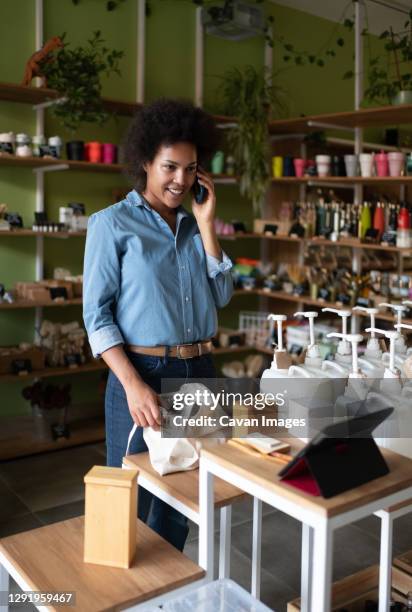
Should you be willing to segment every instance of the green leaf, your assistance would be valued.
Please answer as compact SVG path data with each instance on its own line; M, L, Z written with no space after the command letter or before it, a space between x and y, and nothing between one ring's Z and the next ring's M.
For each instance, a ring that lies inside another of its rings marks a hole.
M314 55L309 55L308 57L309 63L313 64L315 62L316 58Z
M325 65L323 60L322 59L318 59L316 63L317 63L317 66L322 67Z
M338 40L336 41L338 46L343 47L345 43L344 39L340 37L340 38L336 39Z
M354 72L351 70L347 71L346 71L343 76L343 79L346 80L352 79L354 76Z
M287 62L291 59L290 56L284 55L283 57L283 61L286 62Z
M285 50L290 52L294 50L294 46L292 44L288 43L284 45L284 48Z

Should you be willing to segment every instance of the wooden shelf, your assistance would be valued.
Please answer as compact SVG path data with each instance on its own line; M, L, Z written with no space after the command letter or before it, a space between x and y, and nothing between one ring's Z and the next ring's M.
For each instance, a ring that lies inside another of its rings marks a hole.
M62 159L31 157L20 157L13 155L3 155L0 156L0 165L7 166L13 166L31 168L33 169L45 167L49 167L65 165L70 170L101 172L121 173L125 169L125 165L121 164L92 163L85 161L75 161Z
M82 305L82 298L78 298L68 299L61 302L57 301L46 301L42 302L30 300L17 300L11 304L6 302L4 303L0 303L0 310L6 310L26 308L47 307L62 307L74 305Z
M375 176L371 177L364 177L360 176L352 177L341 177L333 176L321 177L317 176L309 177L291 177L272 178L272 184L294 184L298 185L310 183L318 183L345 184L350 185L354 184L373 185L393 185L412 184L412 176L388 177L379 177Z
M10 83L0 82L0 100L8 101L26 104L39 104L60 98L61 97L57 91L46 88L30 86L26 86ZM120 115L129 116L133 115L142 105L137 103L118 100L107 98L103 98L103 106L107 111L116 113Z
M29 229L13 229L11 230L4 230L0 231L0 237L18 237L37 236L53 238L59 238L66 239L72 237L86 237L86 231L69 231L47 232L36 231Z
M402 105L363 109L356 111L351 111L277 120L270 122L269 127L271 133L281 134L296 133L306 133L320 129L307 124L311 121L348 127L370 127L384 125L395 125L411 123L412 111L412 105ZM12 83L0 82L0 100L8 101L26 104L38 104L59 98L61 96L54 90L40 87L28 86ZM103 98L104 107L107 111L116 113L125 116L131 116L143 106L133 101L125 101L108 98ZM236 123L236 117L213 115L217 123Z
M353 128L358 127L368 127L410 124L412 120L412 105L403 105L401 106L389 106L363 109L356 111L352 111L336 113L332 113L294 118L277 120L270 122L269 127L270 134L284 134L307 133L326 129L308 124L313 122Z
M62 170L87 171L85 172L120 173L126 169L126 164L118 164L94 163L86 161L76 161L64 159L44 158L29 156L31 157L21 157L14 155L4 154L0 154L0 165L7 166L11 166L36 169L40 168L58 166L68 166ZM234 176L225 174L212 174L214 181L218 183L236 183L238 179Z
M34 370L26 375L0 374L0 382L17 382L24 381L35 378L47 378L65 375L72 375L84 373L102 371L108 368L103 360L96 360L74 368L66 367L47 367L41 370Z
M267 235L259 233L235 233L237 234L221 235L217 236L221 240L234 240L251 238L258 239L264 239L285 242L290 242L298 244L304 243L309 245L318 246L325 246L338 247L340 246L354 248L369 250L377 250L402 253L405 254L412 254L412 248L402 248L394 246L387 246L378 244L366 243L362 243L357 239L341 239L337 241L333 241L318 237L302 239L285 235Z
M48 88L29 86L24 86L19 84L0 82L0 100L34 105L58 99L61 95L56 91ZM125 101L102 97L104 110L123 116L132 116L144 105L131 101ZM235 117L231 117L219 115L214 115L215 121L220 124L224 124L233 123L237 121Z
M412 248L402 248L369 243L361 243L356 239L341 239L337 241L333 241L322 238L315 237L310 239L306 238L302 239L285 235L273 235L249 232L243 233L239 232L234 234L219 234L218 239L224 241L232 241L246 239L271 240L281 242L288 242L298 244L304 243L315 246L348 247L369 250L377 250L402 253L405 254L412 254ZM85 237L87 233L86 231L67 232L63 231L59 232L40 232L27 229L20 230L10 230L0 231L0 237L37 236L66 239L72 237Z
M43 440L36 436L33 417L28 416L0 418L0 460L7 460L39 453L58 450L84 444L101 442L105 440L105 429L103 417L96 417L69 422L70 432L70 438L60 438L56 440Z

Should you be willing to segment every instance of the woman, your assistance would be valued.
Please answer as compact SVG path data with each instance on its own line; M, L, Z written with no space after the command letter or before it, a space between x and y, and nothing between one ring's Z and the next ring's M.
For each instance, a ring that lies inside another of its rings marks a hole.
M216 307L224 307L229 301L233 291L230 259L221 251L214 228L216 199L212 179L202 168L217 147L217 130L211 117L188 102L161 99L145 107L133 120L127 136L125 150L129 172L136 186L123 200L92 215L88 227L84 265L83 316L93 354L102 357L110 369L105 400L107 465L121 467L133 421L139 426L129 452L136 453L148 450L142 436L144 427L159 427L159 397L162 378L203 378L216 376L211 356L211 337L216 333L217 323ZM145 490L139 489L139 518L182 551L189 530L185 517ZM191 191L196 179L207 191L203 203L196 203ZM191 200L193 216L181 204L188 195Z

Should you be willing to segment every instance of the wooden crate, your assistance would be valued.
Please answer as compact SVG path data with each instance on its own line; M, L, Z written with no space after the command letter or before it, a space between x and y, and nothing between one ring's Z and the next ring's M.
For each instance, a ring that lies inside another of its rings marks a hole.
M344 608L349 612L364 612L364 605L366 600L378 600L379 570L379 566L375 565L333 583L332 588L332 612L338 612L339 609ZM288 603L287 612L300 612L300 597ZM400 592L393 588L392 595L395 601L406 603L405 592ZM397 568L393 568L393 586L400 583L400 572Z

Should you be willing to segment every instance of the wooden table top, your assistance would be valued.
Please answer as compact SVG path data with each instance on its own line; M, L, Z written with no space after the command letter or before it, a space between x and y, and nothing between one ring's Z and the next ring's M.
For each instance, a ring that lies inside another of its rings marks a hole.
M278 474L283 465L268 461L258 456L254 457L228 444L201 450L201 456L209 458L221 466L234 472L254 483L262 486L268 490L302 506L310 510L329 517L335 516L367 504L412 486L412 460L386 449L380 449L388 465L390 472L384 476L328 499L318 496L313 496L295 488L278 478ZM305 445L299 440L288 437L288 441L291 445L291 454L294 455Z
M154 470L150 462L149 453L146 452L128 456L123 458L123 463L133 468L137 468L147 479L182 503L191 508L194 512L199 513L199 469L182 472L178 472L162 476ZM231 504L247 496L247 494L236 487L216 477L214 489L215 497L215 507L220 507Z
M127 569L107 567L83 562L84 517L75 518L0 539L0 551L24 578L32 590L45 592L56 591L76 591L76 605L69 610L82 612L113 611L146 601L154 597L202 578L205 572L138 519L136 556L131 568ZM62 608L50 606L46 609L58 611Z

